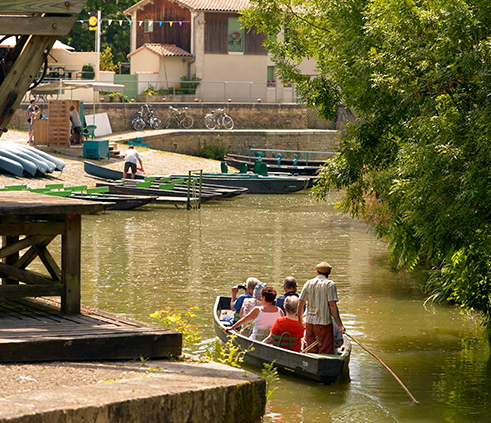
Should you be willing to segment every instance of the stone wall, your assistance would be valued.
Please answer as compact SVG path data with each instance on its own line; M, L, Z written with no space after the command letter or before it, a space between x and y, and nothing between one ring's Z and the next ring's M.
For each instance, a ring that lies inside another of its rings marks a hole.
M235 129L307 129L307 109L304 105L290 104L233 104L197 103L184 103L176 105L172 103L152 103L153 109L164 123L169 114L169 105L179 108L188 107L188 113L195 119L194 129L205 129L204 116L217 108L224 108L233 119L235 124ZM109 118L113 132L118 133L132 130L131 121L140 109L142 103L97 103L96 108L96 113L108 113ZM8 127L17 130L28 131L27 116L27 104L22 104L16 112ZM84 103L85 114L92 114L92 104ZM43 112L49 117L48 104L38 104Z
M183 154L196 155L206 146L212 144L217 144L221 145L230 153L248 155L251 148L258 149L333 152L339 149L339 131L329 130L234 130L233 131L219 130L162 131L145 131L144 141L150 148ZM139 132L132 132L117 141L133 141L139 136ZM308 159L328 159L330 155L311 154ZM293 153L281 152L284 158L293 158ZM304 154L299 154L300 159L306 158Z

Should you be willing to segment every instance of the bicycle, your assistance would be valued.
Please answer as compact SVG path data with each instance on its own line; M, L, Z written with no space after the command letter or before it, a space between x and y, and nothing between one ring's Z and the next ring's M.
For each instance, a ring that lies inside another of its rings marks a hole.
M147 104L141 106L141 108L137 115L132 121L132 126L134 130L138 131L142 131L145 127L147 125L154 129L160 129L162 125L161 119L155 115L151 105ZM146 108L146 117L144 117Z
M232 130L234 127L234 122L232 118L222 109L216 109L210 113L205 116L205 125L208 129L212 130L218 127L218 129L222 127L228 130Z
M171 113L165 122L164 126L167 130L171 125L172 121L175 121L177 126L186 129L190 129L194 123L194 119L190 116L186 115L186 110L189 108L185 107L182 111L171 106L170 107Z

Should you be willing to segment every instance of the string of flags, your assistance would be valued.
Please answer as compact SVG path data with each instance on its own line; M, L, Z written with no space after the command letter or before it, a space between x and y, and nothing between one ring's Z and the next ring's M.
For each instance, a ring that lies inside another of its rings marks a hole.
M103 21L107 22L109 27L112 23L113 23L117 24L118 22L120 27L124 23L128 23L130 27L133 23L138 24L140 27L145 21L120 20L107 19L100 19L100 24L102 27ZM174 24L178 24L180 26L181 26L185 23L190 23L190 21L183 21L180 20L176 21L151 21L154 25L158 23L160 27L164 24L168 24L171 28ZM94 24L90 19L88 20L77 20L77 22L82 23L86 22L90 24L88 25L93 25L97 23L97 20Z

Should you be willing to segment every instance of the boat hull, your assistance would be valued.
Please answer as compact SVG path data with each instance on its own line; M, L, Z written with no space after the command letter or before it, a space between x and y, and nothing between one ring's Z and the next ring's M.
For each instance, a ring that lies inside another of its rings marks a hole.
M272 363L283 373L323 384L330 384L341 378L349 379L349 361L351 350L351 344L348 338L344 337L343 345L339 350L339 355L304 354L295 352L253 340L238 334L233 337L233 342L245 353L244 360L249 363L258 367L262 367L264 363ZM230 310L230 297L219 296L215 302L214 311L214 331L221 341L225 343L232 339L232 335L225 331L225 327L220 320L220 315L223 310Z
M268 173L282 173L296 175L300 175L315 176L320 171L321 167L315 166L303 166L283 165L279 166L276 164L263 162L267 164ZM232 158L224 157L227 165L236 169L240 169L240 163L246 163L248 171L254 171L255 162L246 161L242 161Z

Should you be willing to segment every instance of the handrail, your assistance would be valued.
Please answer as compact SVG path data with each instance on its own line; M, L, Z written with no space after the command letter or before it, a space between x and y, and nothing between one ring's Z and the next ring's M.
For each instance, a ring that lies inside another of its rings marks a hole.
M333 155L336 153L332 152L323 152L313 151L291 150L272 149L254 148L250 148L249 151L249 162L251 161L252 157L252 151L262 151L275 152L296 153L305 153L306 155L306 166L308 166L308 160L309 154L322 154Z

